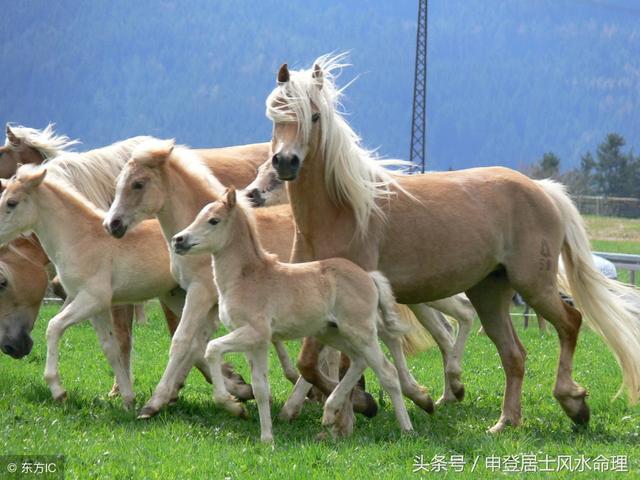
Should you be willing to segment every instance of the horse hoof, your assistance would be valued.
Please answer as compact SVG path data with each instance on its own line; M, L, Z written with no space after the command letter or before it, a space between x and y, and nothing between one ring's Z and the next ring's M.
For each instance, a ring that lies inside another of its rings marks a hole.
M360 389L356 388L353 395L352 399L353 405L353 409L356 413L360 413L369 418L375 417L378 411L378 406L376 402L372 396L368 393Z
M590 419L590 410L588 406L584 400L583 401L578 410L575 414L570 416L571 420L577 425L585 425L589 423Z
M138 413L137 419L142 420L149 419L156 415L159 411L153 407L147 405L142 408L142 409L139 414Z
M67 393L68 392L64 391L59 394L53 397L53 400L57 403L64 403L67 399Z
M462 402L465 396L465 389L464 385L460 385L460 387L455 389L453 389L453 393L456 398L458 402Z
M435 408L434 403L432 399L429 395L425 395L424 397L420 398L416 401L415 400L415 404L426 412L430 414L434 414L435 410Z

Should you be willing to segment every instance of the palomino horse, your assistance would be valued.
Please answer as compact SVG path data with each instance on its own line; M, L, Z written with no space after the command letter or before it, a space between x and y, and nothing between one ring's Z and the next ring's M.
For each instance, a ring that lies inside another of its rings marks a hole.
M12 176L19 164L40 164L45 159L49 169L55 168L55 174L63 178L82 192L85 197L100 208L106 209L111 204L115 191L115 180L124 163L128 158L133 147L149 137L136 137L105 147L81 153L67 152L63 149L78 143L63 135L56 135L51 124L42 130L18 126L7 125L7 138L4 147L0 148L0 168L5 175ZM197 150L198 154L212 170L228 181L244 186L253 178L257 166L266 158L269 144L250 144L238 146ZM112 308L115 334L119 341L124 360L128 365L131 351L132 309L124 305L119 305ZM237 396L244 400L252 398L250 387L244 385L242 378L233 372L231 365L225 364L225 375L239 384L231 388ZM276 349L286 375L294 383L298 376L289 359L283 346L278 344ZM174 333L179 318L161 302L170 333ZM196 360L196 365L210 382L210 378L204 358ZM117 393L117 383L111 393Z
M30 334L32 330L48 285L48 278L46 265L50 262L34 238L19 238L10 244L0 247L0 351L14 358L19 359L29 354L34 344Z
M548 181L535 181L506 168L478 168L463 171L396 177L384 170L360 143L360 139L337 110L342 92L335 84L335 73L343 57L320 57L311 69L290 72L284 64L277 73L277 85L266 101L267 115L273 120L272 162L287 189L297 227L292 260L298 262L334 257L346 257L367 270L379 270L387 274L399 302L411 304L446 297L465 290L478 313L485 330L498 349L507 379L501 417L491 429L494 433L521 422L521 391L524 373L525 350L514 332L508 309L514 290L556 327L560 341L560 357L554 394L567 415L578 425L589 421L585 389L572 379L573 356L582 319L579 311L561 301L557 287L558 258L562 252L575 301L592 327L601 335L619 362L630 402L636 402L640 392L640 327L638 307L620 297L637 294L625 286L609 281L595 269L580 215L561 185ZM316 367L320 343L309 337L304 343L298 364L304 377L320 387L324 382Z
M470 332L475 315L475 310L464 294L459 294L448 298L427 302L430 308L420 307L421 322L429 330L433 330L433 326L439 323L435 316L439 315L434 309L438 310L458 321L459 328L458 333L452 346L449 336L438 330L434 331L434 338L443 356L445 388L443 394L435 405L462 400L464 393L464 389L461 379L462 368L461 364L466 342ZM288 201L285 184L279 177L270 157L258 169L256 178L246 188L244 194L255 207L269 206ZM301 394L290 399L285 406L284 413L292 412L293 417L301 406L301 402L296 402L294 398L304 398Z
M219 198L224 189L210 171L197 162L192 151L182 147L174 147L173 141L148 141L135 150L133 156L123 170L117 184L116 197L105 220L105 226L113 235L120 237L143 220L154 215L158 217L167 241L187 226L205 205ZM172 342L169 364L152 397L142 410L140 416L146 418L154 414L165 405L192 365L194 355L203 355L206 341L210 337L217 315L217 293L208 256L180 256L172 254L172 269L181 286L187 290L187 301L184 313ZM289 206L281 206L256 210L256 219L261 239L267 250L286 258L292 246L293 228ZM425 398L423 390L416 384L406 366L398 366L403 372L402 380L408 390L412 392L416 403L428 411L433 407L429 397ZM370 396L357 390L355 407L364 413L370 405Z
M372 368L391 397L401 429L408 432L413 429L402 397L396 369L385 357L377 340L378 307L382 313L380 328L397 341L407 330L398 317L389 283L380 272L365 272L350 261L343 259L332 259L302 264L285 264L264 250L260 243L251 209L236 202L236 191L232 188L218 201L204 207L190 226L173 237L172 245L177 254L209 253L214 255L213 268L220 301L220 317L230 333L209 342L206 352L214 379L214 398L233 413L242 406L218 385L222 385L221 364L223 354L231 352L245 352L251 362L254 391L259 410L262 441L273 442L270 412L268 373L268 344L271 339L290 340L312 335L347 353L354 359L345 375L324 404L323 426L332 426L367 365Z
M47 355L45 378L55 400L64 400L66 393L60 382L58 367L58 342L64 331L70 326L90 318L97 333L103 350L113 369L125 407L132 407L134 402L130 365L123 361L113 335L110 304L127 304L158 297L178 315L181 310L183 299L169 270L169 258L158 229L149 224L143 226L124 244L115 241L104 232L101 226L102 218L92 205L67 183L53 176L45 181L46 166L24 165L18 169L15 177L7 182L0 200L0 242L10 241L25 231L33 231L38 237L48 257L52 259L68 297L62 309L49 323L47 331ZM154 237L157 248L147 248Z
M15 174L19 164L32 164L37 165L63 154L70 155L67 149L80 143L64 135L57 135L54 130L54 123L41 130L20 126L6 125L6 136L5 145L0 148L0 178L9 178ZM101 179L117 172L104 167L104 165L87 162L91 167L86 166L82 169L84 176L93 175ZM102 208L107 208L112 199L112 195L105 195L101 189L88 192L90 200ZM123 325L127 325L127 318L121 317L131 312L123 306L118 306L114 312L114 321ZM135 314L138 321L144 322L146 318L143 304L135 305ZM122 143L124 149L120 152L126 154L128 146L132 146L146 137L136 137ZM101 149L76 155L89 158L95 154L111 152L113 147L107 147L103 150ZM70 178L75 178L76 169L72 166L69 172ZM53 280L54 292L59 286L59 282L55 279ZM78 163L71 153L72 164ZM66 294L59 292L63 298ZM174 321L176 319L172 318L167 322ZM97 196L92 195L97 192Z

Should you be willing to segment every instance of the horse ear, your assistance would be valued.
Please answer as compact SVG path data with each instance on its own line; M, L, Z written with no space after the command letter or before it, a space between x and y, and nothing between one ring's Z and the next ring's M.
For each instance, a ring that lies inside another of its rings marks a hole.
M9 143L15 146L16 146L20 145L21 141L19 137L17 137L11 128L9 124L7 124L6 127L6 136Z
M281 85L290 81L290 74L288 69L288 65L285 63L283 64L282 64L278 72L277 79L278 86L279 85Z
M318 64L315 64L312 76L318 89L321 90L323 86L323 79L324 77L323 72L321 68Z
M42 184L46 175L47 171L45 168L39 170L40 171L30 175L25 180L21 182L24 186L26 192L30 192Z
M236 201L236 192L235 187L231 186L228 190L226 196L226 200L228 208L230 209L234 208L237 202Z

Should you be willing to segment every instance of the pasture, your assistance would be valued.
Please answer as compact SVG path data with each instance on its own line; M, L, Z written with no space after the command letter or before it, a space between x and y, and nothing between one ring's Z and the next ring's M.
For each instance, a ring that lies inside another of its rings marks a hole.
M47 321L56 313L58 305L44 306L33 334L35 345L32 353L20 362L0 355L0 451L4 454L63 454L66 458L66 478L349 478L437 478L445 472L414 472L417 455L429 464L437 454L449 461L452 455L464 455L464 472L458 473L449 465L448 478L468 477L477 458L473 478L493 478L499 473L486 467L487 458L532 454L539 460L570 454L575 462L582 456L590 458L627 455L630 478L640 473L640 407L628 407L623 398L612 400L622 379L615 361L600 339L586 329L581 334L575 360L575 379L588 389L592 418L588 429L575 429L551 395L559 345L555 333L543 335L535 327L523 330L521 316L513 320L528 353L523 400L523 426L493 437L485 431L499 415L504 379L496 349L486 336L471 335L465 355L463 375L467 396L461 404L443 406L431 417L411 405L408 409L417 434L402 437L387 397L380 414L371 421L359 416L353 437L343 441L316 440L322 413L319 404L308 404L299 419L289 425L275 418L292 386L283 377L273 351L270 366L273 403L275 446L265 446L258 443L260 427L254 401L249 403L250 420L235 419L212 403L211 389L198 372L191 372L178 403L149 421L137 421L134 414L123 411L121 400L107 399L113 377L89 323L69 330L61 343L61 375L70 395L64 406L53 403L42 377L45 354L44 335ZM135 326L134 368L138 408L148 399L167 362L169 340L157 304L148 305L149 324ZM587 218L595 249L640 253L640 224L634 220L621 222ZM408 360L415 376L437 398L443 389L441 358L436 348ZM574 478L606 478L626 474L588 471L581 473L564 471L528 473L527 477ZM248 380L249 370L242 355L228 356ZM368 370L368 388L377 397L381 390ZM298 345L290 344L290 354L296 354ZM621 236L620 229L634 233Z

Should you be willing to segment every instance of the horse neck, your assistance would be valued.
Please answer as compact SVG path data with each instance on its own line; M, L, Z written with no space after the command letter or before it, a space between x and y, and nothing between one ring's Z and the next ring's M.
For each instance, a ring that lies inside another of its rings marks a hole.
M94 237L97 230L102 232L101 217L88 206L56 186L51 185L45 182L32 195L38 211L37 219L33 229L39 240L42 247L49 258L59 260L66 249L75 245L78 239L84 239Z
M239 277L245 279L247 273L263 269L276 260L267 254L260 244L255 226L251 223L247 213L237 206L233 215L232 224L225 244L214 252L214 272L217 285L223 292L228 285L236 284L235 280Z
M343 220L349 218L350 214L348 207L337 206L330 197L326 187L325 156L323 149L317 147L305 161L303 167L300 171L298 177L295 181L287 183L287 189L296 227L296 234L301 233L310 240L317 234L326 230L328 225L335 227L339 219ZM351 214L350 228L355 232L355 222Z
M174 235L188 226L204 206L218 199L219 195L191 172L181 167L177 167L169 163L163 174L163 179L165 194L165 201L157 216L166 239L170 240Z
M30 235L27 237L20 237L10 243L31 260L36 263L45 266L51 262L38 239L35 235Z

